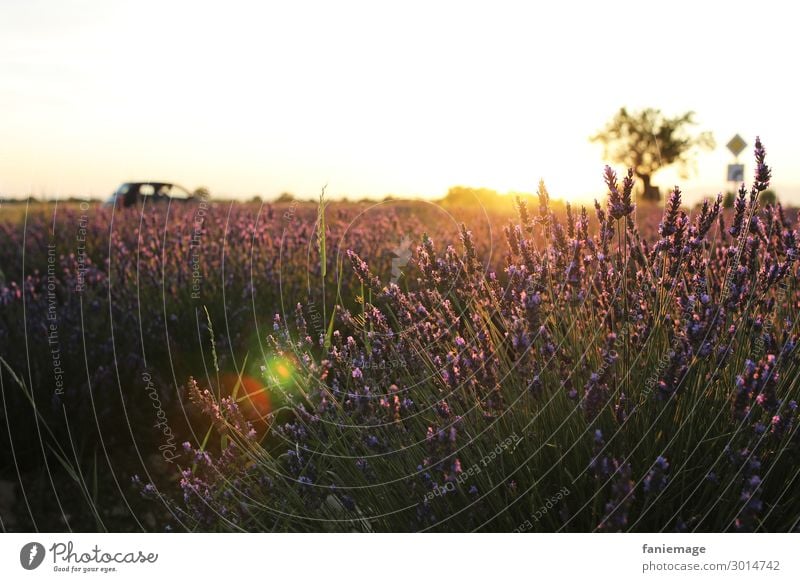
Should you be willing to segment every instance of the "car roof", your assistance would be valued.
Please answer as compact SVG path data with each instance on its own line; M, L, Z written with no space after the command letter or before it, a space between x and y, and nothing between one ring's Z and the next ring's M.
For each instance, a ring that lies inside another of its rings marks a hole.
M142 181L138 182L124 182L123 185L138 186L144 185L161 186L172 186L177 185L173 182L149 181Z

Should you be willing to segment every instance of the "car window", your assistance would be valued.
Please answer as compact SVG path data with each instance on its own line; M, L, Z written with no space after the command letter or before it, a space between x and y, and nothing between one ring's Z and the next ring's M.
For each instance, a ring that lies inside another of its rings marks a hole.
M188 191L181 187L173 184L169 192L169 197L176 199L187 199L191 196Z
M154 186L151 184L142 184L139 188L139 194L145 196L151 196L154 194L155 190Z

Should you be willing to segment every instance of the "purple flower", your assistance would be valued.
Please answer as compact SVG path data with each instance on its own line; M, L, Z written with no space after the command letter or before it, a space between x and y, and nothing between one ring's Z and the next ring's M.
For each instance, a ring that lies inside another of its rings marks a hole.
M659 456L646 476L643 481L643 489L645 493L659 493L666 488L668 481L668 474L669 464L664 457Z

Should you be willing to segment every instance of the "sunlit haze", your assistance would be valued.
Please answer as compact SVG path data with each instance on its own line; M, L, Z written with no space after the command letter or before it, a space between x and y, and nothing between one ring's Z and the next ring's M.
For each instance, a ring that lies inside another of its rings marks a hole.
M695 110L699 130L713 131L717 150L698 156L698 172L684 180L668 170L655 175L655 182L665 188L679 180L691 197L725 190L725 165L733 158L723 145L737 132L750 143L760 134L774 169L774 187L783 201L800 202L800 118L796 110L796 17L790 4L670 2L647 7L640 2L570 4L398 2L133 2L29 0L0 3L0 196L107 196L121 181L172 180L192 189L203 185L218 196L273 197L286 190L302 197L314 196L325 183L333 197L442 196L453 184L532 192L543 177L554 197L583 198L602 192L602 149L587 140L620 108L660 107L667 114ZM750 147L742 158L751 174Z

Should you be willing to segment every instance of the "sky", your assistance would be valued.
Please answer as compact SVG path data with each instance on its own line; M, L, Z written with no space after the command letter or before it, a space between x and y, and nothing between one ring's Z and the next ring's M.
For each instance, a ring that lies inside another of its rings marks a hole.
M690 198L726 190L725 165L733 160L724 145L737 132L751 145L742 157L748 178L753 174L750 153L755 136L760 134L774 170L774 186L781 200L800 204L800 116L797 111L796 19L789 2L708 3L675 1L646 7L640 2L398 2L216 1L2 0L0 14L0 196L108 196L121 181L172 180L190 189L207 186L213 195L269 198L287 190L300 197L314 197L326 183L329 195L356 198L389 195L439 197L456 184L504 191L534 191L541 177L555 198L579 199L602 193L603 148L587 140L620 108L656 107L671 115L694 109L699 129L713 131L718 148L698 156L697 172L685 180L669 169L655 175L655 182L666 189L679 182Z

